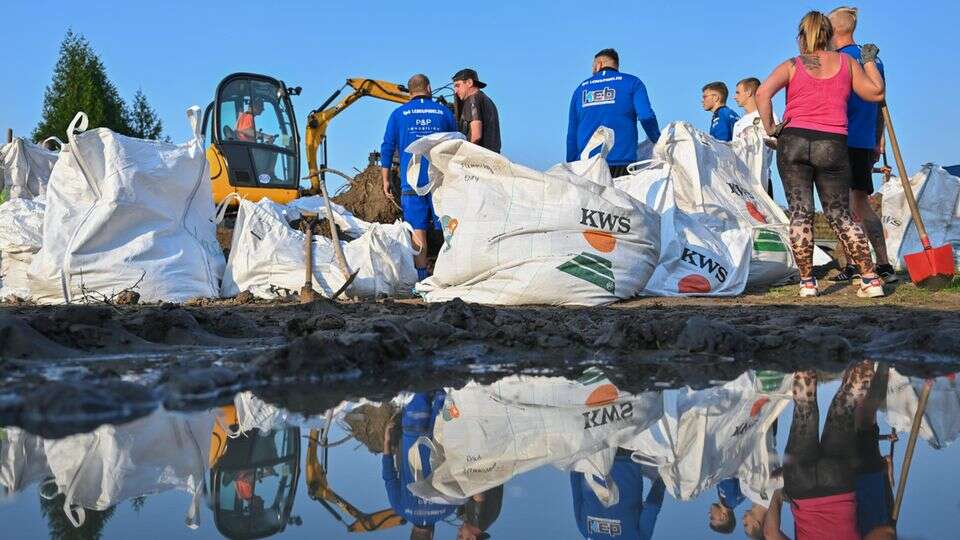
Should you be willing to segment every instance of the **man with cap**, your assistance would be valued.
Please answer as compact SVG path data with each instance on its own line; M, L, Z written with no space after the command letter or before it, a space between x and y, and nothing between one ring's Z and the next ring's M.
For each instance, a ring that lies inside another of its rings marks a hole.
M460 104L458 123L460 132L464 134L470 142L481 146L489 150L499 153L501 149L501 142L498 112L494 102L481 90L488 85L480 81L475 70L467 68L459 71L453 76L454 90L457 99Z
M432 194L420 197L408 183L407 170L413 154L405 151L409 144L424 136L434 133L456 130L454 119L448 108L432 100L429 79L421 73L409 78L408 87L411 97L410 101L395 109L388 121L381 147L381 167L383 191L391 199L389 173L394 152L400 152L401 196L401 206L404 220L413 228L413 240L420 248L420 252L413 257L420 281L428 277L427 232L432 227L440 228L433 211ZM428 167L424 162L417 180L417 186L422 187L428 183Z
M626 166L637 160L638 140L637 121L641 124L649 140L654 143L659 139L660 133L656 117L650 103L645 85L639 78L619 71L619 54L613 49L603 49L595 55L593 63L593 75L581 83L574 92L570 105L566 149L567 162L577 160L591 137L598 127L604 126L613 130L615 138L613 147L606 157L613 177L626 175Z

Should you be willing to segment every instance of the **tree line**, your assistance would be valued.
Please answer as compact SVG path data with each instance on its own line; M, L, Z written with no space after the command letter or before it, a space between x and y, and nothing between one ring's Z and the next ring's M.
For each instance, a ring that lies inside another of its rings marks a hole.
M170 141L169 137L163 136L162 122L156 112L150 105L143 91L139 89L134 94L132 103L128 106L115 85L109 80L103 63L86 38L72 30L68 30L61 44L57 63L55 67L51 84L46 87L41 120L32 133L32 138L38 142L52 136L63 138L70 123L78 111L87 113L91 126L108 128L118 133L137 138Z

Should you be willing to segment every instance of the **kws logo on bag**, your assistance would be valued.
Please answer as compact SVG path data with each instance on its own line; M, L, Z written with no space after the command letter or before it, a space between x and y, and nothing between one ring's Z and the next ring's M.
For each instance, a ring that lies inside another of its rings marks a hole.
M757 221L761 223L766 223L768 222L764 214L759 209L756 204L756 197L751 192L744 190L741 186L727 181L727 184L732 193L745 200L745 207L750 216Z
M629 402L618 404L614 404L590 411L581 413L585 420L584 427L585 430L603 426L613 422L628 420L633 417L633 404Z
M581 208L581 217L580 224L591 227L619 233L628 233L631 229L631 221L629 216L620 216L603 212L598 210L593 210L585 208Z
M705 255L684 245L681 257L681 261L697 268L704 270L716 277L718 281L722 283L726 280L729 270L711 257Z

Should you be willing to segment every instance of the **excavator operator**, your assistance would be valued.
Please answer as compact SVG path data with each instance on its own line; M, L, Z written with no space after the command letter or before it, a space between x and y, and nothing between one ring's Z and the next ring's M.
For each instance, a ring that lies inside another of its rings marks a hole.
M249 110L240 114L236 120L235 130L238 140L250 142L258 142L258 134L256 126L255 117L263 113L264 108L262 98L252 97L250 103ZM269 144L273 144L274 136L262 134L262 142Z

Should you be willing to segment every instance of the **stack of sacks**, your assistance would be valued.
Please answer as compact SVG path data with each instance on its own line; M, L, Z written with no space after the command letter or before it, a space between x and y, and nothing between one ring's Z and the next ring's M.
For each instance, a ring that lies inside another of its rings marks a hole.
M304 284L306 260L304 233L290 227L290 222L300 219L302 211L318 214L321 218L326 215L322 197L314 196L295 200L285 207L265 198L256 203L240 198L231 248L221 288L222 296L229 298L247 290L259 298L270 299L299 291ZM346 292L349 296L361 298L410 295L417 278L412 256L417 252L412 243L409 226L401 222L390 224L369 223L357 218L341 206L331 203L335 223L343 234L341 245L350 270L359 272ZM336 262L332 240L315 234L312 245L313 252L312 287L328 298L343 286L346 280Z

